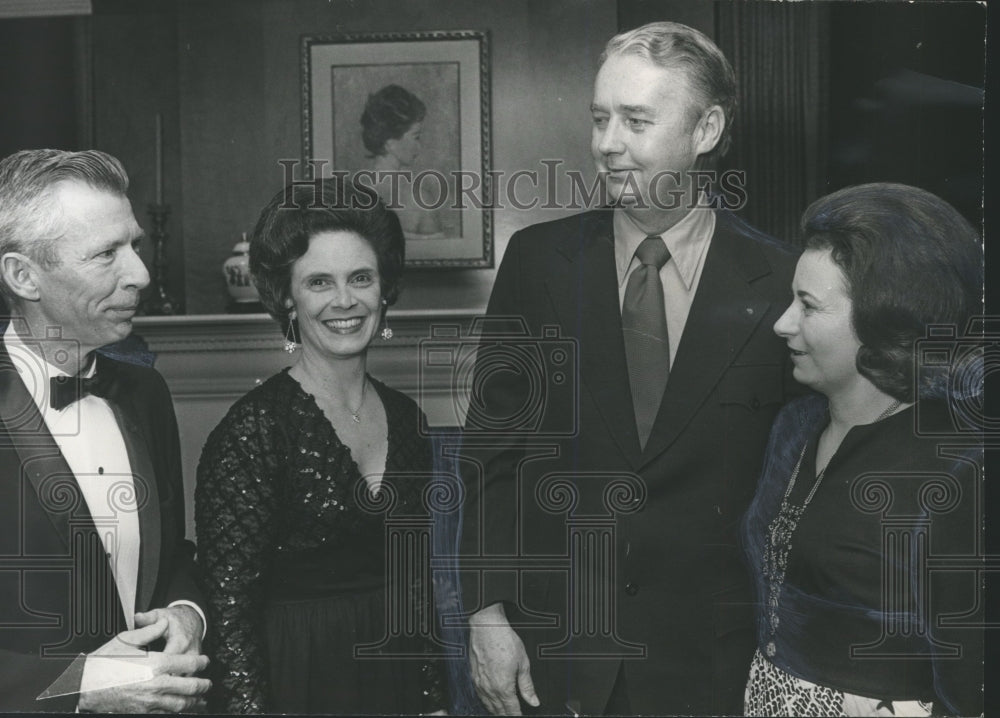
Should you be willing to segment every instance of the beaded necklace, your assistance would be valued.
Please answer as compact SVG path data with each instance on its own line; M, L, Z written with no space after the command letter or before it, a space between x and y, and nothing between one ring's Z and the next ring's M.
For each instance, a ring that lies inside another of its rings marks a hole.
M772 658L776 652L774 638L779 625L778 607L787 569L789 556L792 548L792 537L806 508L814 497L823 479L829 463L820 470L810 491L801 505L797 506L790 503L789 499L802 465L808 444L806 441L791 475L777 514L769 526L769 539L765 548L763 572L768 584L766 611L769 624L770 639L765 647L765 653ZM887 417L899 408L902 402L896 400L875 419L876 423Z

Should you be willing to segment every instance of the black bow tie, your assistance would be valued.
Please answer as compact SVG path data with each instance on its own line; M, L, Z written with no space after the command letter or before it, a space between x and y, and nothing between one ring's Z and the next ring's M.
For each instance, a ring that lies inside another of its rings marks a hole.
M87 395L92 395L102 398L108 398L111 392L112 384L110 377L106 378L99 374L89 378L82 378L78 376L62 376L50 378L50 404L53 409L60 410Z

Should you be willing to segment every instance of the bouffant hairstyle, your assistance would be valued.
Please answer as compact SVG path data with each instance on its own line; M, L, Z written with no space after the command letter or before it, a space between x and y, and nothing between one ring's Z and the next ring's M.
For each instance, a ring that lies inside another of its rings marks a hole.
M730 63L715 43L701 32L683 24L663 21L650 23L615 36L609 40L599 60L600 66L613 55L636 55L664 68L684 70L696 101L690 109L692 125L709 106L716 105L721 107L725 115L725 126L716 147L702 157L703 165L711 167L728 152L732 141L732 126L735 120L737 107L735 74Z
M369 95L361 117L362 137L365 147L374 157L385 154L385 144L388 140L401 138L412 125L423 120L426 115L426 106L418 97L399 85L390 84Z
M318 234L334 231L353 232L368 242L376 254L383 298L388 307L398 299L405 258L405 241L399 221L371 189L358 186L348 180L338 177L292 184L277 193L262 210L251 236L249 256L251 274L265 308L280 323L283 333L288 331L290 287L292 265L308 251L310 240Z
M819 199L806 210L801 223L807 249L830 250L832 258L843 273L853 306L852 325L861 345L856 358L857 370L880 390L901 401L912 402L919 396L939 393L941 377L921 373L922 386L916 388L914 342L926 336L928 325L953 325L961 336L970 318L982 312L983 256L979 235L949 203L924 190L900 184L878 183L849 187Z

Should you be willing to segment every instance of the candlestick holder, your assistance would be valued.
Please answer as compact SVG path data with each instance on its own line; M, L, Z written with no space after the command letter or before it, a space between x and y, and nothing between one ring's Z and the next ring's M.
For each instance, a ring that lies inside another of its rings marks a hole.
M167 270L168 266L165 253L165 245L169 235L165 229L170 210L170 205L156 203L148 205L148 211L152 221L153 228L150 237L154 249L152 279L148 294L142 303L142 313L149 315L173 315L182 313L182 307L180 301L174 298L168 290Z

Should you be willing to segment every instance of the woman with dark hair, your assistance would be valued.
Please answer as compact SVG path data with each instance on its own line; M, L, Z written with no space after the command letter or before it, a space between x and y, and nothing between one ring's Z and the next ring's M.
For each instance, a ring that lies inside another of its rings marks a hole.
M411 166L418 153L422 124L426 114L426 106L418 97L399 85L389 84L369 96L361 118L363 143L372 157L376 158L376 167L383 169L398 169Z
M434 239L443 237L441 223L432 209L434 199L418 202L414 196L414 176L411 171L422 148L421 137L427 107L418 97L399 85L390 84L369 95L361 119L363 144L372 157L377 180L375 188L383 200L398 213L405 237L409 239ZM391 173L406 173L394 180ZM437 189L437 183L429 183Z
M962 386L961 371L937 350L933 364L920 358L920 343L932 325L949 325L961 338L971 317L981 313L982 253L977 233L949 204L922 190L892 183L849 187L816 201L803 215L805 246L792 283L794 300L773 330L788 341L796 380L818 393L787 404L775 421L758 490L744 521L744 537L758 596L758 649L750 670L745 707L747 715L881 715L978 714L982 712L982 632L976 630L980 580L973 563L977 554L982 450L973 426L957 424L955 407L972 399L977 387ZM930 570L929 557L941 564L972 570ZM965 379L982 378L975 369Z
M314 186L293 185L278 193L262 211L250 241L250 267L262 300L285 334L287 350L300 352L294 365L268 379L239 400L207 439L198 469L196 516L201 560L207 579L215 693L212 700L218 712L381 714L431 712L445 707L440 666L430 655L430 586L418 581L395 585L387 578L386 515L426 516L423 501L432 467L430 443L418 433L422 415L413 401L366 374L367 352L398 293L404 260L404 242L397 218L373 194L334 180L324 180L314 203ZM389 624L413 617L428 630L396 637Z

